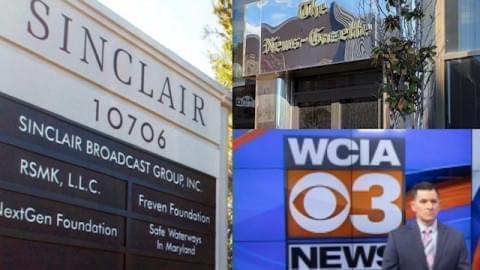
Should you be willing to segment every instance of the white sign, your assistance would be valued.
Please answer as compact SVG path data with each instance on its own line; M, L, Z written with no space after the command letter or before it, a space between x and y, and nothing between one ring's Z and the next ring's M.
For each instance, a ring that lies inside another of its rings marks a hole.
M169 121L182 126L216 143L220 142L219 137L221 103L212 96L207 88L181 75L181 67L168 62L159 50L154 50L145 43L126 38L129 32L117 33L107 28L103 20L94 19L96 14L86 14L77 9L71 4L57 0L20 0L16 1L0 0L1 5L0 16L0 33L2 38L14 43L37 55L62 67L107 91L127 99Z
M79 80L67 72L17 49L9 44L1 42L0 59L4 59L0 67L0 73L5 75L0 86L0 91L43 108L61 115L67 118L138 146L211 175L216 175L218 171L219 156L217 147L213 144L206 141L202 143L196 135L160 118L152 112L139 109L126 100L107 92L88 82ZM202 158L198 158L197 151L202 154ZM27 74L36 74L29 76L24 76Z
M0 73L2 77L0 84L0 94L15 98L97 131L211 176L215 179L215 227L215 269L225 269L227 264L226 244L227 144L227 120L231 105L230 94L220 85L98 3L92 0L0 0ZM1 123L15 126L19 123Z

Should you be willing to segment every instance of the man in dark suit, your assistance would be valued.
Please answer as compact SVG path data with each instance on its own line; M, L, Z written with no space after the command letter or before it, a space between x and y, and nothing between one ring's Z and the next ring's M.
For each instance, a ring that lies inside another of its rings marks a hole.
M470 265L464 239L463 234L438 222L437 217L440 201L437 189L431 183L423 182L415 185L412 190L413 199L410 205L416 216L416 221L390 232L387 245L384 251L382 269L387 270L470 270Z

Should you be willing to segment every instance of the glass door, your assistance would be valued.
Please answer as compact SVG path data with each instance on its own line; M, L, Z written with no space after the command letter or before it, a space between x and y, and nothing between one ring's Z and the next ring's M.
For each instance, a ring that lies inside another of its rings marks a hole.
M323 128L327 129L332 128L331 121L331 104L324 104L317 102L304 102L298 104L298 118L299 128L304 129Z
M380 128L381 112L378 92L381 79L380 71L368 69L361 71L337 73L325 75L320 75L298 78L294 81L296 86L293 94L293 98L297 113L294 116L294 123L297 123L297 128Z

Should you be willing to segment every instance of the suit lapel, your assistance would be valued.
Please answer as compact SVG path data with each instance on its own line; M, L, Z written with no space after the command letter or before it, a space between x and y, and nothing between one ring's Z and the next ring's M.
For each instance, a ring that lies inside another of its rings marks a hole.
M415 221L410 224L410 230L413 235L414 242L414 246L412 247L414 250L418 250L419 255L420 253L422 264L422 269L429 269L425 254L425 251L421 237L421 233L418 225L416 221Z
M436 269L439 262L443 255L444 247L446 246L447 242L448 234L447 236L447 231L444 225L438 222L437 223L437 237L436 252L434 260L434 265L433 269Z

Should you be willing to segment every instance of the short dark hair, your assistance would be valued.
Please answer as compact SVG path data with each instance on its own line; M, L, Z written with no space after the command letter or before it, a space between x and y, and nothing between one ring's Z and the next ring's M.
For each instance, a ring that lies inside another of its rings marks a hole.
M417 183L412 187L411 191L413 200L414 199L415 199L419 190L434 190L439 196L438 188L437 190L436 186L429 182L424 181L422 182Z

